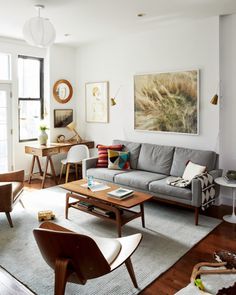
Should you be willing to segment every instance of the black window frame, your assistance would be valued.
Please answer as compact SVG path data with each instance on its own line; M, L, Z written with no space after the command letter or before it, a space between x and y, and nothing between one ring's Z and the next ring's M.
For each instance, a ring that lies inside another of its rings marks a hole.
M19 142L23 142L34 141L38 140L38 138L20 139L20 102L23 101L39 101L40 103L40 119L43 120L44 118L44 58L29 56L22 55L18 55L18 59L20 58L25 59L29 59L38 60L40 63L40 97L38 98L26 98L18 97L18 126Z

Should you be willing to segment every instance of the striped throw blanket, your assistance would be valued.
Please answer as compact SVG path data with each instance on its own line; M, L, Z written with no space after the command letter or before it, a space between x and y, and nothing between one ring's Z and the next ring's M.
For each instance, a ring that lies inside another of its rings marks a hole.
M215 203L215 187L214 180L212 176L206 172L203 173L198 175L194 177L194 178L199 180L201 184L202 196L202 206L201 204L202 210L204 210ZM167 184L174 186L183 188L188 187L191 185L191 180L186 180L182 178L178 177L172 177L168 179L167 180Z

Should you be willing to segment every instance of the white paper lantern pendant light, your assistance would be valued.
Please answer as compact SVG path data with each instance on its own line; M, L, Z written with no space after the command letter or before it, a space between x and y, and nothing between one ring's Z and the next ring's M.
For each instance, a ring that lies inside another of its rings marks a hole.
M34 46L43 47L49 47L55 41L56 33L54 28L51 22L47 19L40 16L40 9L44 8L46 6L39 4L35 5L35 6L38 10L38 16L30 19L24 24L23 30L23 34L25 39L27 43Z

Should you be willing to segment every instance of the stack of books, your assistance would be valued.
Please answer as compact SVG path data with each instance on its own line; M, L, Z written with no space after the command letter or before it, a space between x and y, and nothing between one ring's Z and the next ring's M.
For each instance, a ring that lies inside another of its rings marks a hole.
M106 209L95 207L93 207L92 211L101 215L108 217L113 218L115 217L115 213L111 211L106 210Z
M118 188L118 189L108 192L109 197L115 198L116 199L123 200L133 195L133 190L131 190L123 188Z

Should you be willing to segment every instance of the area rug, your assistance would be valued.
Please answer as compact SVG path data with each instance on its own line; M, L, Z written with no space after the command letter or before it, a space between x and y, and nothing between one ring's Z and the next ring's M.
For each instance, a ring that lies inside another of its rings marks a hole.
M146 228L142 228L140 218L134 220L124 226L122 230L123 236L139 232L143 234L143 239L139 247L132 257L132 260L138 284L140 289L134 289L132 283L125 267L123 266L111 273L100 278L91 280L84 286L73 284L67 284L66 290L66 294L71 295L79 294L86 295L126 295L137 294L142 290L150 283L169 268L190 249L218 225L221 221L216 219L200 215L199 226L195 226L193 212L179 208L169 207L161 204L153 203L145 203L145 210ZM25 205L25 210L18 203L12 213L14 228L10 228L4 214L0 214L0 265L20 281L32 290L39 295L52 295L54 287L53 272L43 260L35 242L32 231L40 225L37 219L37 212L41 210L53 210L56 215L56 223L83 234L91 234L106 237L116 237L117 234L115 225L83 212L71 208L69 211L69 220L64 219L65 197L66 191L58 187L51 188L33 192L24 192L23 201Z

